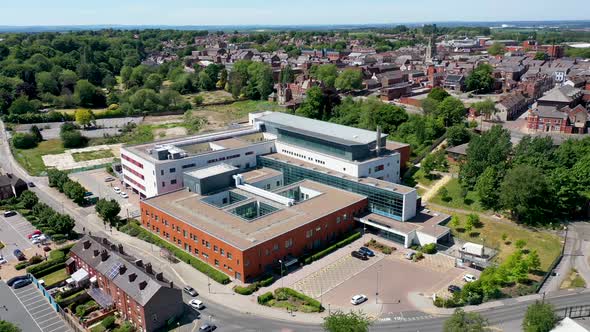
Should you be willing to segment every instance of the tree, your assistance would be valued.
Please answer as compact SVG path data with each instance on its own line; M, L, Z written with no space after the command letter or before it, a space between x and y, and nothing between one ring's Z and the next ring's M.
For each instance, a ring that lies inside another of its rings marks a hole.
M228 77L228 73L224 66L224 68L220 71L219 79L216 84L216 87L219 89L225 89L227 82Z
M65 69L60 73L59 78L60 85L64 88L69 90L70 91L74 91L76 83L79 79L77 75L74 71Z
M62 191L62 189L61 189L66 182L70 180L66 172L61 171L53 168L50 168L47 172L48 179L50 188L51 187L55 187Z
M160 87L161 87L163 80L162 76L156 73L153 73L149 75L145 81L144 86L146 88L151 89L155 91L159 91Z
M537 301L535 303L530 305L527 309L522 325L523 330L526 332L548 332L552 330L555 326L558 320L558 318L554 311L553 306L549 303L545 303Z
M499 208L499 189L501 181L502 180L496 166L488 166L482 174L478 178L474 188L478 195L481 203L483 207L487 209L491 209L495 210Z
M484 93L491 91L494 85L494 79L492 76L493 68L488 64L481 64L468 76L466 80L466 84L467 90L479 92Z
M458 216L454 215L453 215L449 223L452 227L456 228L460 226L460 220Z
M8 321L2 320L0 320L0 332L21 332L21 329L16 325Z
M474 109L482 116L487 120L489 120L491 116L497 113L497 108L496 110L495 103L490 99L485 99L485 100L474 103L470 106Z
M198 81L199 89L205 91L213 90L215 87L215 82L211 78L205 71L201 71L198 75Z
M100 198L95 206L95 210L104 221L106 223L114 224L118 219L118 215L121 209L119 204L115 199L108 200Z
M320 81L324 83L327 88L333 88L338 74L337 67L332 64L325 64L323 65L315 65L311 67L315 67L310 70L313 77Z
M203 126L207 123L206 119L202 117L194 115L192 111L190 110L189 110L184 113L183 118L183 124L186 129L187 129L188 133L195 133L201 130Z
M73 131L68 131L61 134L60 136L62 140L64 148L80 148L86 146L87 142L88 142L87 138L82 135L79 131L75 130Z
M540 51L539 51L535 53L534 60L539 60L543 61L548 59L549 57L547 53Z
M58 85L56 80L51 73L47 72L41 72L36 74L37 89L39 93L48 93L54 95L59 94L59 90Z
M70 180L63 185L63 191L65 195L79 205L83 204L85 200L85 196L86 190L82 185L77 182Z
M198 95L193 98L193 102L194 102L196 106L198 106L202 105L204 101L204 97L202 95Z
M448 167L447 160L445 156L444 150L441 149L435 152L428 154L422 161L420 165L423 172L425 176L430 176L430 173L435 170L442 171L446 171Z
M31 134L27 133L17 133L13 135L12 140L12 146L18 149L31 149L36 147L38 143L37 138L37 137Z
M450 96L450 95L447 91L440 87L435 87L428 93L427 98L435 100L439 102L441 102L446 98Z
M32 125L29 131L29 132L35 137L37 142L39 142L43 141L43 137L39 128L37 125Z
M103 94L91 83L87 80L80 80L76 83L75 90L75 94L74 98L79 105L87 107L97 106L101 106L105 104L106 100Z
M23 192L19 198L19 200L22 205L25 209L30 209L37 204L39 200L38 199L37 195L33 192L29 190L27 190Z
M501 43L495 42L488 48L488 53L491 55L495 56L499 55L503 55L506 51L505 45Z
M446 136L448 146L450 147L457 146L469 142L471 136L470 132L463 123L459 123L452 126L447 129Z
M352 311L348 313L345 313L341 311L337 311L324 318L323 329L328 332L367 332L372 323L370 319L362 312L356 312Z
M340 90L357 90L362 88L362 82L363 84L362 76L362 72L358 70L347 69L342 72L335 80L335 87Z
M325 97L323 92L320 87L315 86L307 90L305 99L301 105L296 111L297 114L308 118L317 119L322 119L329 118L329 115L326 114L326 104Z
M80 109L76 110L75 115L76 122L80 125L84 127L88 126L94 119L94 115L93 114L90 110L86 109Z
M515 242L515 247L518 249L523 249L526 245L527 244L525 240L520 239Z
M445 321L443 329L444 332L478 332L489 331L488 326L487 320L479 314L474 312L467 313L462 309L456 309L452 316Z
M537 224L548 221L553 214L552 208L552 197L547 179L540 169L527 165L518 165L508 171L505 176L500 188L500 202L504 208L510 211L513 218L520 222L528 224Z
M279 79L280 83L286 84L287 83L293 83L295 79L295 76L293 71L290 65L286 65L288 66L283 67L280 72Z
M8 109L8 113L11 114L20 114L33 113L37 111L37 109L34 104L33 102L29 101L28 97L24 96L22 96L13 101L13 102L9 108Z
M442 120L446 127L452 126L452 125L463 122L466 114L464 105L458 98L452 97L446 97L437 107L435 111L434 116Z
M473 227L478 228L479 228L483 225L482 224L478 215L474 213L471 213L468 215L467 222L473 225Z
M529 272L534 272L539 271L541 267L541 263L540 258L537 251L533 250L528 254L527 259L527 264L529 268Z
M506 162L511 149L510 133L499 125L495 125L489 130L478 136L473 136L467 149L467 155L465 161L461 166L459 177L462 185L469 189L474 187L480 175L484 172L487 167L492 166L501 165Z
M466 232L469 233L473 230L474 226L475 226L473 220L470 218L469 217L466 221L465 225L464 227Z

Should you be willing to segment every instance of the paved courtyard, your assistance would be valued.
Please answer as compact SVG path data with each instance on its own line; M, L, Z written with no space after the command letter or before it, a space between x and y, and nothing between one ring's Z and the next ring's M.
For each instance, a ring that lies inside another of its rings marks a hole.
M46 167L53 167L60 170L68 170L89 167L111 163L115 158L115 156L120 156L120 148L123 144L116 144L112 145L102 145L89 147L78 149L70 149L61 154L52 154L41 156ZM105 150L112 150L113 157L80 161L76 161L73 156L73 154L78 153L100 151Z
M32 256L30 251L35 247L28 238L28 235L32 233L35 229L26 219L19 214L9 217L4 217L0 214L0 241L6 246L0 250L0 254L9 262L16 261L16 257L13 255L13 251L18 248L28 257Z

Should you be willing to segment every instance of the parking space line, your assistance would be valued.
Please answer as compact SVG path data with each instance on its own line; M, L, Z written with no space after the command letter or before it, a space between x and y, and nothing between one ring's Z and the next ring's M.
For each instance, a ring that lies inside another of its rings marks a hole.
M58 324L63 324L63 321L58 317L54 317L58 319L59 320L55 322L45 326L45 329L49 328L51 326ZM46 323L44 322L45 323L40 323L42 324Z
M19 292L14 291L15 295L19 296L27 296L36 293L36 288L32 288L26 289L28 288L22 288L25 289ZM28 292L32 290L34 292ZM25 295L22 295L23 294Z
M67 327L65 323L64 322L63 326L59 326L51 330L47 331L44 332L51 332L60 330L62 328L66 328L66 332L67 331Z
M15 292L11 289L10 289L17 298L17 299L21 304L23 307L27 312L31 318L39 328L42 332L43 330L38 323L33 317L33 316L27 308L18 297Z
M12 224L7 221L3 218L0 218L1 219L5 221L15 232L17 232L20 237L24 239L22 240L28 241L28 239L27 239L19 232L12 226Z
M39 319L48 315L50 315L56 312L55 311L53 308L49 307L49 308L44 309L41 311L37 312L37 314L38 314L46 310L50 310L50 312L42 315L36 318Z
M43 301L43 298L39 298L41 299L32 299L32 301L28 300L27 301L23 301L24 304L30 306L32 305Z
M39 322L40 325L44 325L48 323L51 323L48 326L55 324L54 320L57 319L59 322L60 320L59 315L58 317L57 314L53 316L45 319L45 320Z
M41 295L36 293L38 292L34 291L32 293L28 293L23 295L17 294L23 301L27 301L35 297ZM29 297L31 297L30 298L26 298ZM32 297L29 296L34 296Z
M34 312L34 309L41 307L42 307L48 304L48 302L44 302L46 303L43 303L40 305L35 306L30 308L32 312L33 310Z

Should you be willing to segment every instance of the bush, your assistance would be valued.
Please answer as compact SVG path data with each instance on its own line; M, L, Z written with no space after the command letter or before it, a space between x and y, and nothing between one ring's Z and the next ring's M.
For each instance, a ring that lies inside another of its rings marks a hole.
M428 254L435 254L437 251L437 247L435 243L430 243L425 245L421 248L421 250L422 252Z
M260 287L266 287L271 285L275 281L273 276L271 275L267 277L265 276L261 277L261 279L259 283L260 285Z
M361 232L356 232L344 239L314 254L309 257L304 258L304 264L308 264L316 260L318 260L331 253L353 242L361 237Z
M31 263L27 261L23 261L23 262L18 263L15 265L15 269L17 270L21 270L29 266L30 264L31 266Z
M264 305L265 305L270 301L274 299L274 296L272 292L267 292L263 294L262 295L258 296L257 300L259 304Z
M43 257L42 257L39 255L35 255L29 259L29 262L31 265L41 263L43 261Z
M415 254L413 259L414 261L418 261L424 258L424 254L423 253L419 251L420 252L416 252L416 254Z
M388 255L390 255L392 252L393 251L391 247L385 247L382 249L382 253ZM395 249L394 247L393 249Z
M258 285L257 283L253 283L245 287L239 286L235 286L234 289L235 292L242 295L249 295L253 293L258 290Z
M22 149L29 149L34 148L36 147L38 143L37 139L34 135L26 133L16 133L12 138L12 144L15 148Z
M310 297L289 288L279 288L275 290L275 294L277 297L277 299L288 299L290 296L303 302L308 306L318 311L319 312L323 311L323 307L322 307L320 302Z
M114 326L115 322L115 317L113 316L108 316L101 321L101 325L106 329L108 329Z

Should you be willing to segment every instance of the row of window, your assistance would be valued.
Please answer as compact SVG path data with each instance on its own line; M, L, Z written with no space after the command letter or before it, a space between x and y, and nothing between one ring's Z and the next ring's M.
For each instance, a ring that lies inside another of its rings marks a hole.
M207 161L208 164L220 161L228 160L238 158L242 155L240 154L234 154L236 155L232 155L225 157L221 157L213 159Z
M144 180L144 175L136 171L125 165L122 165L123 169L133 174L143 180Z
M289 155L301 158L306 159L310 161L314 162L318 164L325 165L325 161L319 159L315 159L311 157L298 153L283 149L281 149L281 152L286 154Z
M143 164L139 162L138 162L124 154L121 154L121 158L129 162L142 169L143 169Z
M145 191L145 186L139 183L133 179L125 175L124 177L126 181L130 182L131 183L140 189L144 191Z
M170 179L170 185L174 185L177 184L177 180L176 179L172 179L171 181ZM163 188L166 187L166 182L164 181L161 182Z

